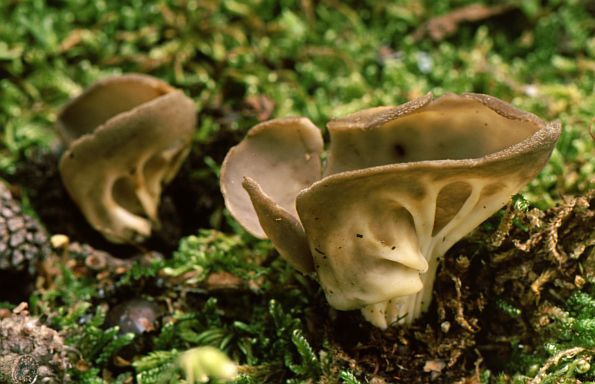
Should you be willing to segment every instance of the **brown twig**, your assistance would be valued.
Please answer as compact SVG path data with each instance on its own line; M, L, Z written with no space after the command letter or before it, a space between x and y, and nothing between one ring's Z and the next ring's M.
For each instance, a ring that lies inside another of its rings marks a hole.
M574 347L560 352L548 359L544 365L540 369L538 373L528 384L540 384L543 380L547 374L547 370L551 367L558 364L562 359L567 358L571 358L586 351L586 349L581 347ZM595 349L591 349L590 352L595 352Z

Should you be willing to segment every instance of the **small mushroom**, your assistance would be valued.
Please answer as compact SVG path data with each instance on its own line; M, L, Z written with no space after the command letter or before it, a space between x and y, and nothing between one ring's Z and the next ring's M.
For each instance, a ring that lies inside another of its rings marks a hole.
M410 323L429 307L434 279L439 260L451 246L499 209L540 171L547 161L559 136L561 128L558 122L548 123L529 113L521 111L494 97L471 93L461 95L447 94L435 100L430 94L397 107L380 107L365 110L328 123L331 140L326 167L321 178L319 158L322 151L320 131L305 118L277 119L255 126L243 141L228 153L221 170L221 187L227 208L246 229L257 237L269 237L282 256L301 272L315 272L330 304L338 310L360 309L365 318L377 327L384 328L395 322Z
M57 128L68 148L60 160L60 173L65 187L90 224L110 241L117 243L140 242L150 236L152 226L158 226L157 211L163 183L171 182L189 151L196 120L194 103L180 91L155 78L144 75L131 74L106 78L96 83L64 107L58 117Z

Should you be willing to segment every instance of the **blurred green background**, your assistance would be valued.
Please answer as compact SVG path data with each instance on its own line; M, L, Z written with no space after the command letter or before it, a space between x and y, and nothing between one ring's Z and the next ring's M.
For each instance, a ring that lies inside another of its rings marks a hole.
M0 7L0 175L6 175L37 146L50 146L55 135L51 128L60 106L94 81L109 74L132 72L150 73L184 90L195 100L200 120L196 141L207 140L223 128L239 131L238 137L260 118L304 114L322 128L329 119L372 106L398 104L428 92L478 92L494 95L549 120L561 119L565 131L551 162L540 179L532 184L530 199L544 206L561 193L584 191L594 170L593 143L588 131L595 105L595 3L585 0L476 3L472 1L374 1L170 0L166 1L3 0ZM467 14L437 19L469 4L476 4Z
M522 193L531 204L542 209L554 206L564 194L583 194L594 188L595 154L593 115L595 108L595 3L591 0L458 1L292 0L150 0L1 0L0 5L0 178L19 184L19 169L41 151L59 152L61 145L52 127L62 105L97 80L109 75L133 72L152 74L185 91L195 102L199 120L193 148L193 181L210 183L216 191L218 166L229 145L237 142L252 125L269 118L293 115L307 116L323 130L329 119L374 106L399 104L429 92L437 96L446 92L477 92L493 95L548 120L560 119L565 130L547 167ZM210 268L266 277L262 309L254 309L254 324L226 323L214 301L208 300L202 313L196 314L185 333L164 326L154 345L164 351L147 357L135 365L138 380L151 384L177 352L168 349L181 337L180 345L221 343L250 365L259 365L286 377L303 378L322 369L300 330L302 320L312 305L303 293L312 286L281 263L271 267L247 266L244 257L263 258L272 251L268 244L206 231L184 239L169 266L184 272ZM111 353L130 341L102 331L103 315L98 312L72 340L91 367L79 374L80 383L101 383ZM39 298L38 309L61 303L64 307L55 309L54 324L72 330L79 326L78 318L91 311L97 296L93 282L81 282L64 269L63 285ZM134 268L117 283L123 287L157 274L163 263L151 269ZM270 292L289 281L292 288L282 295L283 306L270 299ZM340 383L359 383L350 371L341 371ZM130 370L112 382L132 382ZM269 364L265 360L279 354L286 360ZM220 204L211 221L222 223ZM272 339L258 339L258 335L270 331ZM244 378L242 383L257 383L259 379ZM190 329L198 323L202 332ZM299 356L302 365L293 364Z

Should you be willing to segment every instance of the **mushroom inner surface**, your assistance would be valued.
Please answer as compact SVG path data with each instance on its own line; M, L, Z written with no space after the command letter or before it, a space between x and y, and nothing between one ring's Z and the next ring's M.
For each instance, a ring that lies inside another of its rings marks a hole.
M413 113L365 129L346 127L331 128L331 145L327 175L352 170L397 163L438 160L451 160L480 158L523 141L539 130L540 126L528 120L513 119L503 116L476 100L450 95L441 98Z
M123 112L129 111L138 106L155 99L171 91L165 87L136 81L125 81L123 80L110 83L90 89L88 93L82 95L76 102L76 106L72 108L66 108L63 112L61 118L62 123L72 138L77 138L85 134L92 133L97 127L106 122L113 117Z
M135 187L132 179L127 177L121 177L114 182L112 190L112 195L115 202L126 210L134 214L142 217L146 219L146 215L142 205L136 194Z

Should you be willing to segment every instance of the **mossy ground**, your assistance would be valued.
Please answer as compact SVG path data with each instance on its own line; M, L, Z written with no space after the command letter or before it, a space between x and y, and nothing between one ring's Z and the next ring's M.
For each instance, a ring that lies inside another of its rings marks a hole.
M20 296L42 320L61 332L75 352L71 376L79 383L177 382L181 380L173 362L181 351L200 345L215 345L241 364L239 383L319 382L324 383L454 383L571 383L595 381L595 329L593 181L595 170L595 144L590 132L595 106L595 11L592 1L524 1L499 8L484 2L485 18L439 19L472 1L251 1L173 0L154 1L10 0L0 3L0 176L11 184L28 213L38 217L52 234L67 234L71 240L132 260L123 263L81 244L54 253L44 265L33 291L24 288ZM429 313L410 328L373 329L356 314L332 311L315 282L292 271L267 242L258 241L245 234L224 211L218 187L218 168L228 148L238 142L252 125L273 116L305 115L323 129L329 119L371 106L397 104L430 91L436 94L471 91L494 95L548 120L559 119L565 129L550 161L541 174L514 201L450 251L438 277L434 303ZM166 190L161 207L163 230L141 248L109 245L90 229L62 189L56 167L62 149L52 127L60 106L98 78L129 71L154 75L185 91L196 103L199 122L191 154L175 181ZM162 307L157 328L137 338L106 327L106 314L119 303L132 298L152 299ZM445 34L443 25L455 27Z

